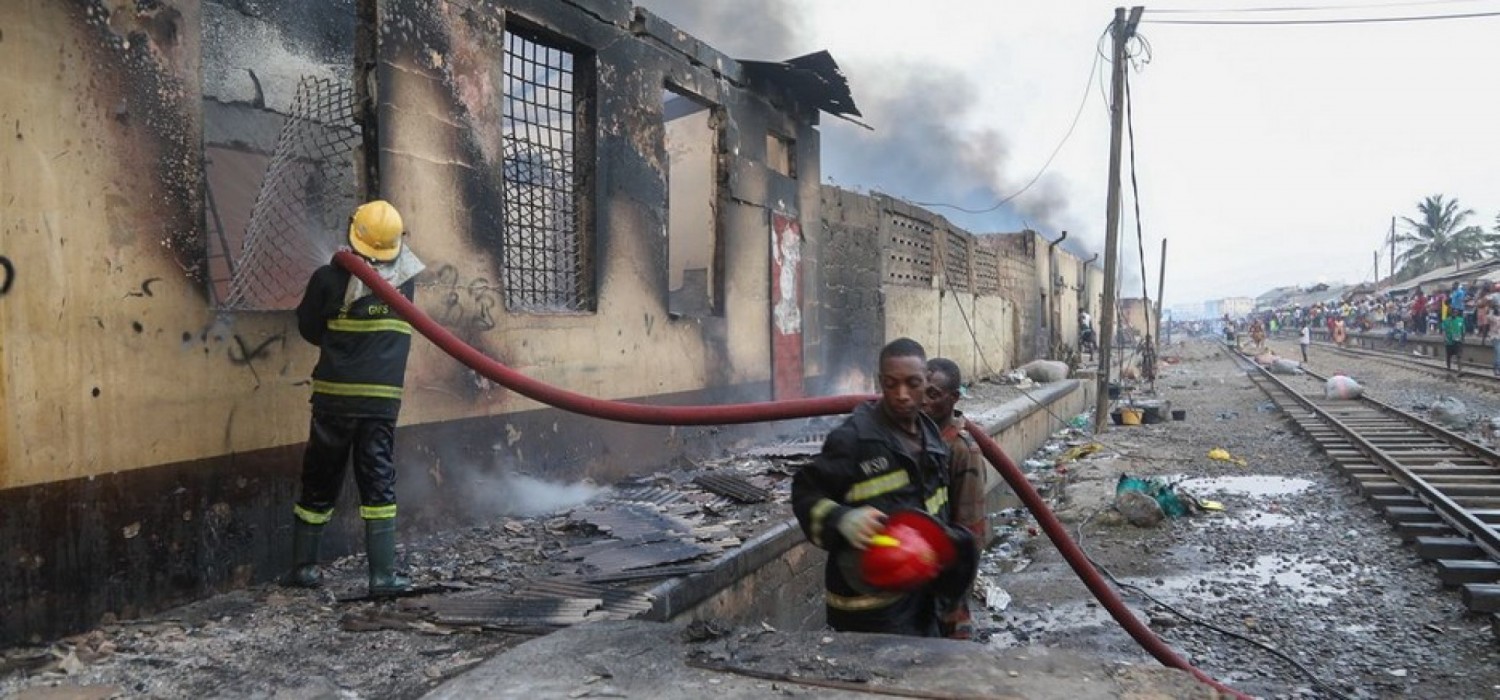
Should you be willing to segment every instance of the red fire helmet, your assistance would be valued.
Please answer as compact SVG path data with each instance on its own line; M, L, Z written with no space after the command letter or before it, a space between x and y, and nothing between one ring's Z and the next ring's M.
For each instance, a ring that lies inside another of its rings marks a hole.
M883 533L874 537L860 559L860 574L866 586L884 590L915 590L934 580L956 557L956 549L945 528L933 517L920 511L906 510L888 516Z

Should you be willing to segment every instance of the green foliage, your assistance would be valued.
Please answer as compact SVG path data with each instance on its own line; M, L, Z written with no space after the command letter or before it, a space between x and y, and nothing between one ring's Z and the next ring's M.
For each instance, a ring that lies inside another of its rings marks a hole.
M1500 232L1487 234L1481 226L1464 224L1475 212L1471 209L1460 209L1457 199L1445 199L1441 193L1427 197L1417 204L1419 218L1402 217L1412 230L1397 237L1396 242L1408 247L1397 257L1401 266L1398 277L1408 279L1445 266L1480 260L1500 254Z

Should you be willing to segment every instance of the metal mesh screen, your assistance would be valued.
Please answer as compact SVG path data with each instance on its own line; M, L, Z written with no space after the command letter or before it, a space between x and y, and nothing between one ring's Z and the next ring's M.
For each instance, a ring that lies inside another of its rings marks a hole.
M579 179L576 169L579 96L580 82L574 53L508 29L505 34L505 91L503 117L504 159L504 232L502 258L502 280L508 309L527 311L580 311L593 309L592 266L580 220Z
M219 302L220 308L231 310L278 310L294 308L312 271L327 261L342 242L357 194L357 175L354 154L360 143L360 132L354 120L353 87L344 82L306 76L301 79L252 208L242 247L239 251L221 251L231 258L232 277L227 294ZM218 246L228 246L220 236Z

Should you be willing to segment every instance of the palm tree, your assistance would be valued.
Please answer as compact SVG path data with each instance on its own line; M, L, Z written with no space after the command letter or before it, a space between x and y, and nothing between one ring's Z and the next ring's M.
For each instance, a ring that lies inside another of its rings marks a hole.
M1441 193L1426 198L1416 206L1420 215L1417 220L1407 217L1402 218L1412 230L1397 237L1397 243L1409 246L1398 256L1401 263L1400 278L1410 278L1444 266L1483 259L1500 251L1500 233L1487 233L1478 225L1464 225L1465 220L1475 214L1472 209L1460 209L1457 199L1445 200Z

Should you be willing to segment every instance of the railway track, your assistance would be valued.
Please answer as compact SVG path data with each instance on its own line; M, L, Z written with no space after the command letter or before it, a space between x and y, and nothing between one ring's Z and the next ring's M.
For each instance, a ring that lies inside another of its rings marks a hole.
M1322 382L1327 379L1311 371L1302 376L1285 377L1272 374L1237 351L1233 356L1248 368L1247 376L1292 419L1300 431L1317 443L1418 556L1433 563L1443 586L1458 589L1470 612L1488 615L1493 629L1500 640L1500 562L1500 454L1450 431L1374 399L1344 400L1322 398Z
M1342 348L1327 342L1314 343L1313 347L1349 356L1365 358L1404 369L1427 373L1445 378L1455 378L1462 384L1480 390L1493 393L1500 393L1500 377L1488 371L1483 371L1461 367L1455 370L1449 370L1442 364L1424 360L1412 355L1359 348Z

